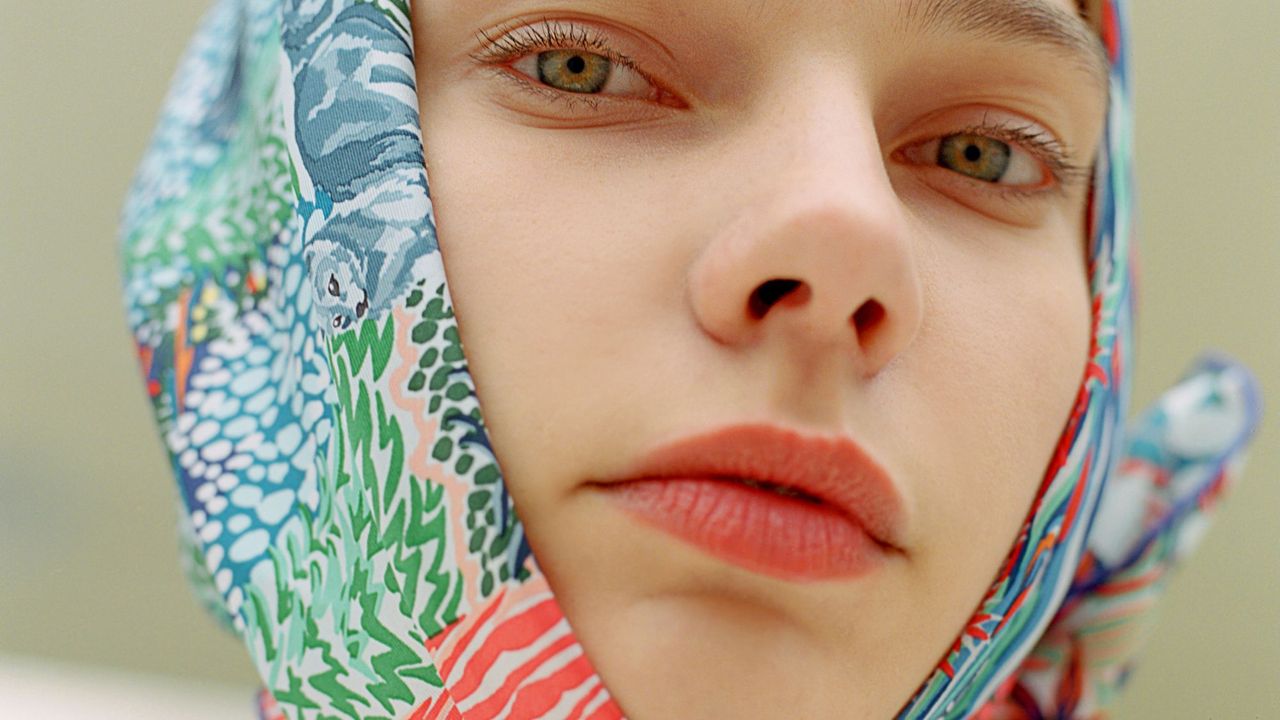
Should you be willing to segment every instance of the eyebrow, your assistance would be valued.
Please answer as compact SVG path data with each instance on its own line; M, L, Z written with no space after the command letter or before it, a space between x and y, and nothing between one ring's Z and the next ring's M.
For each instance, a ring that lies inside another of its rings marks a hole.
M1101 39L1082 18L1040 0L908 0L902 7L902 16L908 27L923 33L958 33L978 36L1000 43L1046 47L1075 62L1105 88L1110 71L1110 64Z

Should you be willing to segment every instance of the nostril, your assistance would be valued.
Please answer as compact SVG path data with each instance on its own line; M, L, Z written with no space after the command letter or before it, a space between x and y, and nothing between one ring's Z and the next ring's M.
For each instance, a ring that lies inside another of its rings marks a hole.
M773 306L785 300L790 304L803 303L808 295L808 287L798 280L790 279L771 279L761 284L751 295L748 300L748 311L751 317L758 320L763 318Z
M876 299L868 299L853 314L852 321L858 336L859 343L865 347L882 324L885 316L885 309Z

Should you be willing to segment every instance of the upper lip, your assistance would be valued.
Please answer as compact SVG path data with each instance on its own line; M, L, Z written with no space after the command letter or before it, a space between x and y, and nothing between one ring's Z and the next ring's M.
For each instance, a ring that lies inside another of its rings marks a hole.
M860 525L877 543L896 549L902 549L905 530L905 501L888 474L867 452L850 439L840 436L813 436L767 424L749 424L731 426L679 439L655 448L630 467L620 482L700 477L775 485L813 497Z

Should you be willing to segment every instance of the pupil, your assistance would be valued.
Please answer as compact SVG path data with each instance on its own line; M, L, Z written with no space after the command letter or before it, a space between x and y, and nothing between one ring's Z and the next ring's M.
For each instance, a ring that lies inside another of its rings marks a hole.
M981 159L982 153L981 149L975 145L971 144L965 147L964 153L965 159L970 162L976 162Z
M577 74L582 73L585 69L586 64L584 59L580 55L576 55L566 60L566 68L572 73Z

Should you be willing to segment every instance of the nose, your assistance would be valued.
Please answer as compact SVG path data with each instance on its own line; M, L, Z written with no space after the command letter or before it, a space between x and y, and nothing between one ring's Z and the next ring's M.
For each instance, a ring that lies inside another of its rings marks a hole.
M888 176L869 111L853 102L822 101L811 92L804 106L790 105L787 118L754 135L753 141L771 150L746 156L755 176L766 178L731 196L729 220L716 231L691 266L688 287L695 317L706 334L723 344L742 346L765 342L785 342L792 354L838 354L864 376L874 375L911 344L922 322L922 288L911 245L907 220Z

